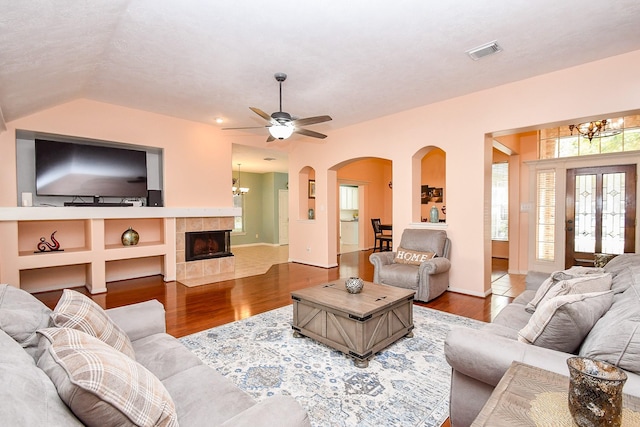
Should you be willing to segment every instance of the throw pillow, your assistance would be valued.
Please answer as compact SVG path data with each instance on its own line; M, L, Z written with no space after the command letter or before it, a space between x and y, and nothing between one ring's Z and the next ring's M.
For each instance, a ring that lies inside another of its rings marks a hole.
M538 304L538 306L551 299L558 296L573 294L577 294L609 291L611 288L612 279L610 274L604 274L602 275L591 275L568 280L563 280L558 282L553 286L549 290Z
M556 273L546 280L543 283L538 289L535 296L527 305L525 309L528 313L533 313L539 305L551 298L562 295L605 291L611 289L612 279L611 275L607 273L602 273L600 269L598 272L590 272L584 275L571 276L566 274L567 279L554 280L554 277L558 277L558 273Z
M106 312L96 303L86 296L73 290L65 289L62 296L51 315L51 318L55 326L63 328L70 328L82 331L95 337L132 358L135 359L135 353L130 340L126 333L110 319Z
M47 328L37 331L40 335L38 367L46 373L55 385L59 395L81 421L88 426L178 426L174 403L163 384L143 366L93 336L77 330L66 328Z
M408 264L415 265L419 265L423 262L427 261L435 257L435 252L424 252L411 250L398 247L395 258L394 259L394 263Z
M640 374L640 266L635 266L626 268L631 285L622 293L616 295L615 302L591 330L580 348L579 355L606 361L628 371Z
M540 306L531 317L527 325L518 332L518 341L563 352L572 353L578 349L583 340L595 324L611 306L613 301L613 291L600 292L583 294L575 294L559 296L549 300Z
M50 316L51 310L45 305L31 294L25 291L6 284L0 284L0 328L18 343L35 359L38 342L36 330L50 326Z
M613 254L595 253L594 256L594 266L597 267L602 268L610 261L617 256L617 254Z

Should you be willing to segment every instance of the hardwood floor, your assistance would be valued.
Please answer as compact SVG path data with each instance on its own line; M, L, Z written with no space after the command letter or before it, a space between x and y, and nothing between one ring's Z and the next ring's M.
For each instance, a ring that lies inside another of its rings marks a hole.
M342 254L338 256L339 267L328 269L293 263L275 264L266 274L231 280L189 288L177 282L163 282L161 275L109 283L107 293L89 296L104 308L111 308L157 298L164 306L166 311L167 333L179 337L291 304L290 291L337 279L358 276L369 282L373 280L373 268L368 259L370 250ZM428 303L415 302L417 304L483 321L489 321L507 304L524 289L524 276L506 274L506 268L498 262L494 266L494 272L503 267L505 273L493 283L494 295L483 298L448 292ZM34 294L51 308L55 306L62 291ZM74 288L88 296L86 288Z

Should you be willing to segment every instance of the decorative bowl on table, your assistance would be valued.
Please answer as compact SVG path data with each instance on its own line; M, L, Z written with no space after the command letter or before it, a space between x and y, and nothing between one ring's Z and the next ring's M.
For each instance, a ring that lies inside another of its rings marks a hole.
M362 290L364 285L364 281L361 278L357 277L351 277L345 280L345 286L348 292L354 294L360 293Z

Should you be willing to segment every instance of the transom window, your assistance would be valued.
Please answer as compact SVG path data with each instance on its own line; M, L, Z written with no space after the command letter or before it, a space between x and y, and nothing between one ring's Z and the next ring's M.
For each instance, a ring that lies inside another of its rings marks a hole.
M631 115L624 117L609 119L612 123L619 123L620 133L611 136L595 137L590 141L587 137L581 135L574 128L573 135L568 126L563 126L552 128L542 129L539 134L539 159L559 158L621 152L640 150L640 115Z

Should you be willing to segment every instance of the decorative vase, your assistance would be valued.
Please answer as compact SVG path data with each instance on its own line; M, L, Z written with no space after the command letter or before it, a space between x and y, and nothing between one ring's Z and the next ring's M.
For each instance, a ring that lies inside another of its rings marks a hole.
M439 213L437 208L435 205L431 207L430 214L430 222L433 223L438 223L439 221Z
M606 426L617 427L622 425L622 391L627 375L620 369L610 363L583 357L572 357L567 360L570 376L570 383L568 395L568 406L574 421L579 427L594 426Z
M121 237L122 244L125 246L130 246L137 245L139 241L139 233L130 227L129 228L129 229L124 232Z
M356 294L361 292L363 288L364 284L364 282L361 278L357 277L351 277L345 280L345 286L348 292L352 294Z

